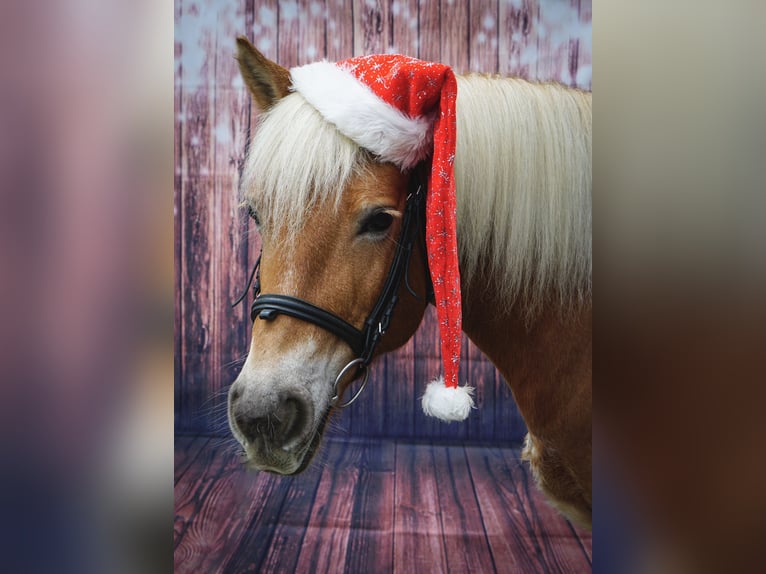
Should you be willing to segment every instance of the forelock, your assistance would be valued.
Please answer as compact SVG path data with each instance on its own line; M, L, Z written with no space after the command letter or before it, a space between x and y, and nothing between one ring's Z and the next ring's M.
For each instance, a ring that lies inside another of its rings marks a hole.
M314 207L329 200L337 208L349 178L367 165L369 154L343 135L320 115L299 93L293 92L281 100L260 118L246 158L240 186L243 202L252 206L258 211L263 233L279 233L286 226L288 233L293 234L299 230Z

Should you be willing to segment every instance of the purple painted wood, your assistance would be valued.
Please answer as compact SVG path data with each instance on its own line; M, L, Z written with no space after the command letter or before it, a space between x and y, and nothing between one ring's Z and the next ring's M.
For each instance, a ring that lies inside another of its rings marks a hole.
M413 444L409 442L338 440L327 443L317 463L305 473L295 477L281 477L244 470L219 440L178 440L177 457L183 463L176 467L174 544L175 573L215 572L437 572L591 572L592 536L576 530L540 499L540 494L530 486L529 470L518 462L518 449Z

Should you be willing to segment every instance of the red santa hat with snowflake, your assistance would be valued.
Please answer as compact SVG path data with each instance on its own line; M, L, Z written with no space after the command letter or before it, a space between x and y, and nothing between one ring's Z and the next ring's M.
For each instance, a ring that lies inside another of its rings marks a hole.
M439 324L444 375L427 386L422 402L424 413L448 421L465 420L473 406L473 388L458 385L462 323L460 279L457 251L455 181L453 168L456 146L456 114L457 82L451 69L446 65L390 54L357 57L336 63L323 61L291 69L292 88L299 93L328 121L358 145L406 171L430 155L432 163L426 202L426 234L428 262L432 280Z

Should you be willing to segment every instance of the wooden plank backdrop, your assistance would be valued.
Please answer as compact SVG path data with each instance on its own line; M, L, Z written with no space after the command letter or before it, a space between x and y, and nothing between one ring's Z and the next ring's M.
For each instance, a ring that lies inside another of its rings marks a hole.
M336 436L327 441L320 455L322 461L293 478L248 471L230 449L215 439L180 437L176 444L174 551L175 573L223 572L314 573L510 572L581 573L592 571L592 535L573 527L547 503L533 485L528 466L519 463L519 449L379 439L347 439Z
M261 0L175 0L175 186L174 193L176 280L175 323L175 418L177 432L226 435L225 394L244 361L249 344L248 305L230 308L242 289L260 248L258 235L238 208L238 183L248 139L257 119L234 60L235 37L244 33L267 56L288 68L320 59L336 60L377 52L397 52L450 65L458 72L502 73L591 89L591 0ZM441 371L436 317L431 308L413 339L400 350L376 362L369 386L358 402L339 417L334 430L356 436L413 436L480 441L518 442L525 429L506 384L488 360L465 338L460 378L477 385L479 407L466 423L448 425L422 416L418 400L428 379Z

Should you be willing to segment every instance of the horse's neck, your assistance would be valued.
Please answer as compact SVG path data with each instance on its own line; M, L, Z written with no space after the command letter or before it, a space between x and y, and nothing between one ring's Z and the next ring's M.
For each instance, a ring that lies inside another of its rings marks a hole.
M591 333L591 307L589 302L576 311L564 313L552 305L545 308L533 319L529 319L524 312L523 305L516 305L509 310L501 311L506 307L486 285L466 285L463 305L463 329L468 336L497 367L508 383L529 428L539 435L558 425L567 404L575 408L575 403L590 399L591 361L592 350ZM468 381L469 384L481 384L480 381Z

